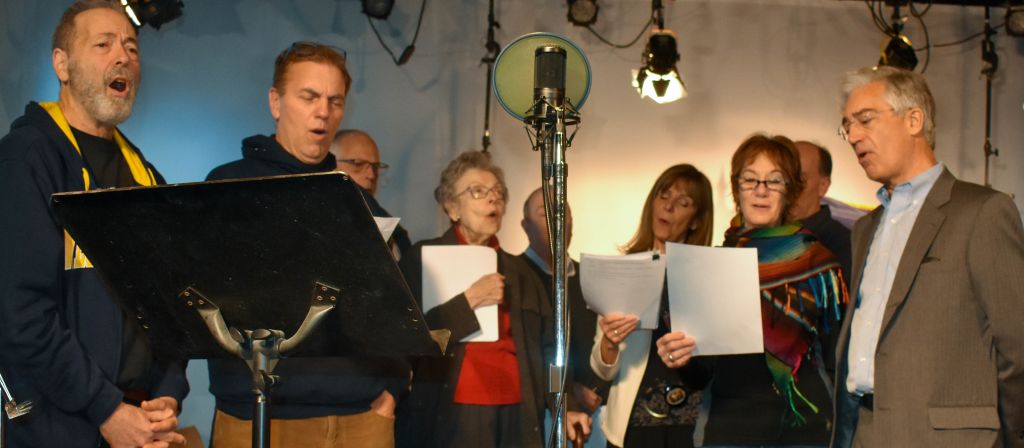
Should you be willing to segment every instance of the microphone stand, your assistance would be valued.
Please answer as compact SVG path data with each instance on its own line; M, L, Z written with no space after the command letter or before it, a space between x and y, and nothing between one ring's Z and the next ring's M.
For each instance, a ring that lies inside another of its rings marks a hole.
M487 41L485 45L487 53L480 61L487 65L487 70L485 104L484 131L482 139L482 151L487 152L491 143L490 129L489 125L490 117L491 91L492 87L491 80L493 76L494 65L498 54L501 48L495 39L495 29L500 28L500 24L495 20L494 11L494 0L490 0L489 4L488 23Z
M552 412L552 435L555 447L566 448L566 433L565 429L566 413L565 393L567 350L569 342L569 328L567 290L567 266L569 261L567 255L567 178L568 166L564 155L571 144L573 135L567 135L566 125L579 125L579 114L568 99L561 100L563 93L552 95L555 104L542 95L531 110L535 112L525 119L535 130L534 150L540 150L542 158L542 188L547 220L547 227L552 254L552 270L555 324L555 362L549 365L549 392L554 394L554 408Z

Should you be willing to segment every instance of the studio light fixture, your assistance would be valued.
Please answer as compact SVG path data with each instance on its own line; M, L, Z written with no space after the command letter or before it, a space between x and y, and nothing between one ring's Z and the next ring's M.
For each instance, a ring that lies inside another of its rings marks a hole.
M876 66L890 66L910 70L914 70L918 63L916 52L910 40L902 31L904 25L909 18L900 14L900 3L892 4L893 10L891 17L891 24L887 24L882 17L882 6L879 2L877 11L869 4L876 27L885 33L887 40L883 40L881 44L880 57ZM919 15L912 6L909 11L918 18L924 27L924 22Z
M1007 34L1017 37L1024 37L1024 5L1019 5L1017 6L1011 6L1007 8L1005 20L1006 30Z
M901 68L908 70L914 70L918 63L916 53L909 39L905 34L900 33L891 37L887 43L883 40L883 45L878 63L878 66L889 66Z
M389 16L394 6L394 0L362 0L362 12L371 18L382 20L386 20Z
M164 24L173 21L182 15L183 2L180 0L121 0L121 4L124 6L126 14L136 27L139 28L147 24L151 26L155 29L159 29Z
M573 25L580 26L588 26L593 25L596 21L599 8L597 4L596 0L568 0L568 19Z
M642 98L647 97L660 104L672 102L685 97L687 94L676 64L681 59L678 50L676 37L673 32L664 28L664 22L662 12L662 5L660 0L654 0L652 7L655 26L642 55L642 67L634 71L632 83Z

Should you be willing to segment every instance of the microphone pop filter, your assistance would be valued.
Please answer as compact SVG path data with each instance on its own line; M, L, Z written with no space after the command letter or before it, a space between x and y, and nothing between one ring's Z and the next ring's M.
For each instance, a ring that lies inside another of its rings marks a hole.
M507 113L523 122L531 112L534 101L535 61L537 48L548 45L556 45L566 52L565 78L565 97L569 99L576 110L580 110L588 97L591 84L591 68L587 57L576 44L564 37L549 33L531 33L519 37L503 48L496 59L492 78L493 90L498 101Z

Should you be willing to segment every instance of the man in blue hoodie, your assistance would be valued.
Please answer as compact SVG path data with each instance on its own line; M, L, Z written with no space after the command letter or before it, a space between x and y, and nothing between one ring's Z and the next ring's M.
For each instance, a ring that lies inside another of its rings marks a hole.
M271 447L329 446L377 448L394 446L394 412L399 395L409 387L409 366L398 358L337 357L331 358L294 358L283 361L274 372L283 378L272 392L271 423ZM297 42L277 57L269 100L270 111L276 123L276 133L270 136L258 135L243 139L242 159L217 167L209 173L207 180L215 180L334 171L337 162L329 149L344 114L345 101L351 82L343 55L331 47L311 42ZM241 359L211 359L209 363L211 388L217 407L211 444L219 448L250 447L253 412L250 371Z
M8 441L13 447L167 446L172 442L185 441L176 431L178 406L187 391L182 362L155 359L138 324L123 313L88 259L55 216L50 198L53 193L117 187L149 186L164 182L159 173L116 128L130 116L140 78L139 50L136 33L121 7L108 0L81 0L66 9L53 35L52 63L61 87L57 103L30 103L0 143L0 277L0 366L16 399L35 403L30 413L10 421Z

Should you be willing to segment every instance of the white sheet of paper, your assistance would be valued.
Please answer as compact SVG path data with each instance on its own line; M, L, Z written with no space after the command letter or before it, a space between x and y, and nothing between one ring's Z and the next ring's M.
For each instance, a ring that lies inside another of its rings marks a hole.
M447 302L466 290L482 276L497 272L497 253L493 248L482 246L455 245L451 246L422 246L423 313L437 306ZM481 330L465 337L461 342L492 342L498 340L498 305L489 305L476 308L474 312L479 323Z
M374 219L382 236L384 241L388 241L399 223L400 219L399 217L374 217Z
M673 331L682 331L694 337L698 343L695 355L718 355L759 353L764 352L761 316L760 291L756 248L731 248L698 246L673 243L668 243L666 252L670 316Z
M636 315L641 319L640 328L647 329L657 329L657 315L665 273L665 257L654 257L653 251L633 254L613 256L582 254L580 264L580 279L584 298L590 309L601 315L617 312Z

